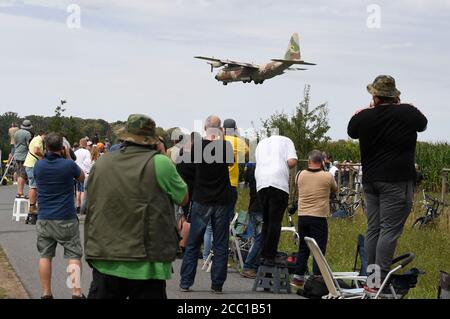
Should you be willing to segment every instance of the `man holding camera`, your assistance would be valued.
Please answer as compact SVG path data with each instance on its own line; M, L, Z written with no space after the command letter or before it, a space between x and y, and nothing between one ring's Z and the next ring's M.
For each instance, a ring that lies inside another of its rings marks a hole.
M368 225L365 241L365 248L369 265L377 264L381 269L381 282L383 281L390 269L397 243L409 214L412 206L415 175L415 152L417 137L417 132L425 131L427 124L427 119L419 110L410 104L400 103L400 92L396 87L395 79L387 75L380 75L367 88L368 92L374 97L371 106L356 113L351 119L348 125L348 135L355 139L359 139L361 154L361 161L364 173L362 179L364 193L366 201ZM376 293L379 287L366 287L369 292Z
M51 288L51 277L52 261L58 243L64 247L64 257L74 271L73 276L74 287L72 291L72 299L78 299L83 298L79 284L81 276L81 267L82 249L79 232L79 224L76 214L73 195L73 179L82 182L84 178L84 174L70 157L69 150L64 146L62 136L54 132L46 136L45 141L47 152L42 160L36 162L34 166L34 175L39 191L38 195L39 211L37 225L37 247L40 254L39 269L42 291L42 299L53 299Z
M37 186L36 181L34 175L34 167L37 161L44 157L44 141L46 133L44 131L40 131L31 141L28 148L28 153L25 160L24 165L28 180L29 190L29 204L30 202L29 213L26 222L33 225L36 224L37 216Z
M26 119L23 122L19 130L16 131L14 135L15 149L14 156L14 160L16 164L16 171L18 179L17 190L16 198L25 198L24 191L25 184L27 180L27 176L24 165L25 160L27 156L28 150L28 145L32 138L32 136L30 132L33 128L31 121Z
M300 240L295 273L292 284L296 286L301 286L304 282L304 277L307 270L307 265L310 252L304 239L306 237L314 238L319 246L323 254L325 255L328 237L328 228L327 219L330 209L329 204L330 192L337 192L337 185L333 176L328 172L324 170L325 166L324 159L321 152L317 150L313 150L308 155L308 168L300 173L297 177L296 184L298 188L298 228ZM320 275L320 271L315 260L313 263L313 275Z

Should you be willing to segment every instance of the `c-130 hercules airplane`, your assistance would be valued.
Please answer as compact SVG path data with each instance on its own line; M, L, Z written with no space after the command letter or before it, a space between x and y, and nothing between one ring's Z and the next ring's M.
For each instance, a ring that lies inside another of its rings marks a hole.
M213 69L223 67L223 69L219 71L215 77L215 79L226 85L230 82L236 82L251 83L252 81L256 84L261 84L266 80L282 74L287 70L291 71L304 70L307 69L291 67L294 65L315 65L317 64L305 62L301 58L298 33L294 33L291 38L287 51L285 54L284 59L271 59L271 62L265 64L259 65L251 63L245 63L228 60L219 59L200 56L195 56L194 58L206 60L211 67L211 73Z

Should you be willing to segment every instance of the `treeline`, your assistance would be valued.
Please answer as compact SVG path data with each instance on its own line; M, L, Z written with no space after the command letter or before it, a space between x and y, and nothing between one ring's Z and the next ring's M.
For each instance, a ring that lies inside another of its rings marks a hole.
M329 128L328 121L328 111L326 102L315 107L310 106L309 85L304 90L303 100L297 106L294 113L290 115L283 113L276 113L262 122L264 133L268 133L271 129L276 128L280 134L290 137L293 141L297 150L299 158L304 159L309 151L316 148L325 151L333 156L333 160L359 162L360 158L359 146L356 141L348 140L331 141L326 134ZM76 117L63 117L64 110L56 108L54 116L48 117L32 115L21 118L14 112L7 112L0 116L0 132L1 136L0 145L2 152L2 160L6 159L10 151L8 130L13 122L20 125L25 118L31 120L35 133L41 130L61 132L72 144L84 136L93 137L96 133L102 141L107 138L114 143L116 139L114 132L118 127L124 124L124 122L109 123L101 119L84 119ZM450 168L450 144L442 142L437 143L417 142L416 160L424 175L423 187L431 191L439 191L441 187L441 172L443 168ZM169 136L173 128L165 130L158 126L157 134L165 138L170 148Z
M8 131L12 123L16 123L20 127L21 123L26 119L31 120L33 127L33 133L38 133L39 131L54 132L58 132L65 136L70 143L78 142L81 138L86 137L92 138L97 133L102 143L106 137L113 143L118 142L114 133L117 129L125 124L124 120L110 123L102 119L84 119L77 117L67 117L63 115L65 110L58 106L55 110L55 115L50 117L32 115L21 117L16 112L6 112L0 116L0 148L2 152L1 160L7 159L10 151L10 139ZM168 141L167 145L170 146L169 135L173 128L166 130L158 127L155 132L164 138Z
M31 115L24 117L19 117L17 113L13 112L6 112L0 116L0 135L1 133L0 147L2 151L2 160L4 160L8 155L10 151L10 139L8 133L8 131L12 123L17 123L19 127L25 118L31 121L33 126L33 132L48 131L60 132L72 143L73 143L83 137L93 137L96 133L101 139L108 138L114 141L114 136L113 131L115 126L122 124L121 122L111 123L101 119L84 119L76 117L66 117L59 113L52 117L47 117L35 115Z

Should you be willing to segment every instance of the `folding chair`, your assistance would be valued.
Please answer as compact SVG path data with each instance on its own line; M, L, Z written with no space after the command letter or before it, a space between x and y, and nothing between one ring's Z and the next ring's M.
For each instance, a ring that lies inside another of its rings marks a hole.
M230 253L235 263L237 271L242 270L245 262L244 257L242 254L242 250L250 251L253 242L253 238L243 240L240 235L241 235L237 229L237 228L242 226L246 227L249 225L243 224L240 220L239 222L240 213L235 213L234 217L230 224ZM203 264L201 269L210 272L212 265L214 253L211 251L206 259Z
M344 289L340 287L338 280L352 280L357 287L359 287L359 282L365 282L368 278L365 276L359 276L359 273L355 272L332 272L330 267L316 242L313 238L305 237L304 239L318 266L326 286L329 292L330 293L322 298L325 299L363 299L364 295L364 288Z

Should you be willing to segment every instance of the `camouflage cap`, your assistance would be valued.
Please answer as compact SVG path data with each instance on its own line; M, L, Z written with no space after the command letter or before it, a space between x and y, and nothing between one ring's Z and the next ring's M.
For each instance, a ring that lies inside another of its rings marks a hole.
M145 115L139 114L131 114L128 118L125 126L116 131L116 135L120 140L127 141L137 144L142 145L154 145L159 143L159 140L155 133L155 128L156 124L151 118Z
M401 93L396 87L395 79L392 77L388 75L381 75L377 77L376 77L373 83L368 85L367 88L368 92L374 96L387 97L399 97Z

